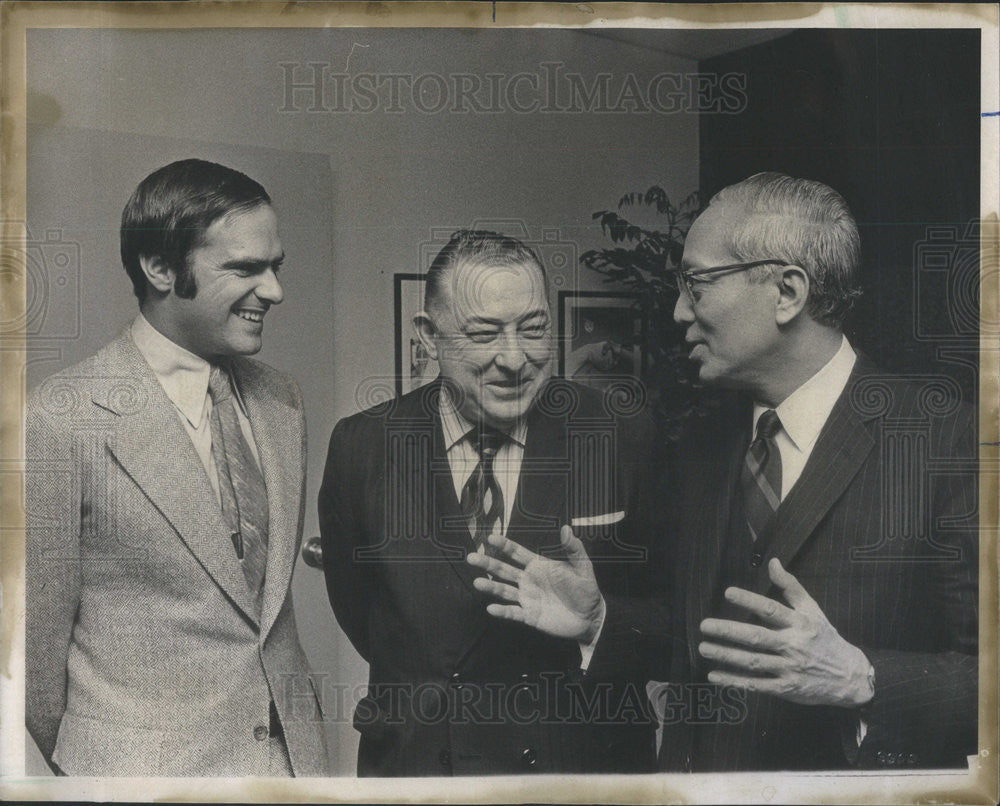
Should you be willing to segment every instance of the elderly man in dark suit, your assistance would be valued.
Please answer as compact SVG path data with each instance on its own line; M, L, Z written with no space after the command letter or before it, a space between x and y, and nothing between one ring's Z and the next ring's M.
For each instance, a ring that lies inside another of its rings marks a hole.
M323 775L329 767L320 706L296 629L289 586L303 525L305 448L302 399L294 380L248 357L261 349L264 317L284 296L276 275L284 256L269 196L258 183L236 170L199 160L185 160L163 167L141 182L122 213L121 251L141 312L121 334L92 357L47 379L26 401L26 724L46 760L63 774L89 776L262 776Z
M547 556L583 559L606 591L642 597L647 554L637 513L645 511L643 470L654 447L647 418L618 392L605 393L550 378L552 338L545 274L535 251L513 239L489 232L458 232L432 263L427 275L425 306L413 323L430 356L440 363L440 378L428 386L339 422L332 435L319 504L325 573L331 602L339 623L370 667L369 689L353 717L360 734L359 775L427 775L653 771L654 733L642 680L590 673L590 656L605 605L599 595L580 603L582 618L563 607L546 614L558 637L487 616L482 587L487 578L465 561L467 555L485 553L489 534L506 535ZM559 529L573 524L580 538Z
M642 603L610 599L594 662L606 642L625 663L649 658L645 668L671 682L659 690L665 716L659 766L667 770L750 770L929 767L960 765L976 751L978 526L975 425L971 410L949 394L947 378L906 379L885 374L853 349L840 328L855 291L860 243L855 223L842 197L821 183L760 173L717 194L687 234L674 319L683 326L703 383L736 389L731 407L689 430L674 471L670 567L663 569L662 595ZM553 561L496 539L510 561L473 558L496 577L488 588L507 603L490 607L495 616L524 619L529 611L594 595L586 575L567 576L558 590L550 585Z

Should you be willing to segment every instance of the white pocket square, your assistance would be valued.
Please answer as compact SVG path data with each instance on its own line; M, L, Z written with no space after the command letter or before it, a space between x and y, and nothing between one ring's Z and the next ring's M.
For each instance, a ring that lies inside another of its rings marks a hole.
M570 523L571 527L578 527L601 526L613 524L622 520L625 516L625 511L617 511L619 512L608 513L592 516L573 518Z

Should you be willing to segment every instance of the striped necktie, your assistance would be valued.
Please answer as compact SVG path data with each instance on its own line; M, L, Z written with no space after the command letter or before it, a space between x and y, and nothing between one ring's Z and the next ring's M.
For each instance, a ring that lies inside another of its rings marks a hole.
M264 480L240 426L228 372L217 366L212 366L209 381L209 391L213 404L211 419L212 452L217 471L223 515L249 587L256 597L260 596L266 572L268 536L268 504Z
M507 438L503 433L489 427L482 427L469 433L468 437L479 454L479 461L463 488L461 498L461 510L469 522L475 524L474 541L477 548L482 544L487 550L486 539L493 531L497 523L502 521L504 510L503 493L493 471L493 463L499 448Z
M753 542L761 535L781 502L781 459L775 437L782 426L779 418L774 410L769 409L762 414L757 423L756 436L748 448L741 471L741 485L747 522Z

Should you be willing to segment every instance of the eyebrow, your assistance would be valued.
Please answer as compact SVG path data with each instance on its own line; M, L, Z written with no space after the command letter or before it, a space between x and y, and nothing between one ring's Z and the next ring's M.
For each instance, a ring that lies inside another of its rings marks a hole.
M284 252L277 259L273 260L237 259L227 261L221 264L220 268L224 270L249 270L251 269L261 271L271 268L276 269L281 266L285 258Z
M466 325L479 325L481 324L502 326L505 322L496 318L481 317L475 316L466 321ZM538 309L529 312L518 319L516 323L521 324L535 318L550 318L550 314L545 309Z

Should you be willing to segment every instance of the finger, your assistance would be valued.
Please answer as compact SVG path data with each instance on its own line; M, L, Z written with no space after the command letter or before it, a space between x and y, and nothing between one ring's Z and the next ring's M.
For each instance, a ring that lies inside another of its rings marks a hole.
M698 649L702 657L733 669L738 672L778 674L787 667L787 663L783 657L769 653L753 652L709 642L700 642Z
M486 593L496 598L515 603L519 602L519 589L515 586L510 585L483 577L477 577L473 582L474 587L481 592Z
M776 558L772 558L768 565L769 576L774 585L781 589L785 598L793 608L797 609L812 606L819 607L794 575L784 569L780 561Z
M493 576L509 582L518 583L522 570L517 567L480 553L476 552L467 555L466 560L469 564L484 570Z
M753 692L776 695L788 690L779 678L754 676L713 670L707 674L708 681L716 685L740 688Z
M589 565L590 560L582 541L576 537L571 527L565 524L560 531L560 541L566 553L568 561L575 567L579 567L582 565Z
M531 560L540 558L538 555L526 549L517 543L508 539L497 533L493 533L488 538L489 545L500 551L508 557L523 566L527 565Z
M727 620L717 619L706 619L701 622L700 629L705 637L728 643L734 643L759 649L763 649L775 652L780 652L781 642L776 632L760 626Z
M489 604L486 609L488 614L495 617L512 621L524 623L526 620L524 612L520 606L514 605Z
M788 607L775 600L750 591L734 587L726 588L725 595L726 600L739 607L755 615L767 623L781 627L787 627L792 625L795 615L794 611Z

